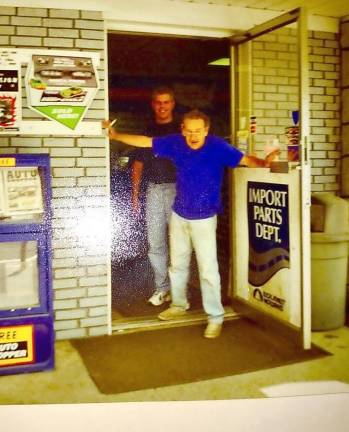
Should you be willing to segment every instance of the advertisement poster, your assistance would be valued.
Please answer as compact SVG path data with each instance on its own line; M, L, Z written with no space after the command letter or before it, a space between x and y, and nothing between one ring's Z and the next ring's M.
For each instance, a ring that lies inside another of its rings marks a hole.
M18 131L21 118L21 97L20 90L21 92L20 77L20 68L16 58L16 52L2 51L0 53L0 134L10 131Z
M279 273L284 269L290 269L289 223L289 196L288 185L247 181L247 188L248 223L249 243L248 281L250 286L250 299L261 306L283 313L287 310L285 284L275 282ZM272 277L274 283L270 283Z
M21 325L23 326L0 327L0 367L31 363L35 362L34 355L34 346L33 325Z
M99 87L98 78L92 58L86 57L61 56L49 55L32 55L31 60L28 66L26 77L26 86L29 103L29 107L50 119L60 123L71 129L75 129L83 117L86 111L96 94Z
M25 214L43 214L43 201L39 171L37 167L16 167L14 168L1 168L0 173L0 192L1 196L0 201L0 218L10 217L22 216Z

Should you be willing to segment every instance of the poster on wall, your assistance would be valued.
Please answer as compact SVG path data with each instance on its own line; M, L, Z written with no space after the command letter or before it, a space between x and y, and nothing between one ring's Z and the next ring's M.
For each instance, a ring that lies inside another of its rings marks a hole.
M0 135L10 131L18 131L21 118L21 99L20 70L20 66L18 62L16 51L2 50L0 52Z
M248 265L249 299L253 303L264 309L268 309L287 318L288 312L287 298L288 294L286 290L287 285L281 281L287 274L284 269L290 269L289 222L289 196L288 185L282 184L247 181L248 230L249 242ZM281 283L275 283L279 277ZM278 273L284 272L283 276Z
M32 55L28 67L26 77L26 87L29 105L31 109L50 119L62 124L68 128L74 130L82 119L96 94L99 87L99 83L94 63L92 58L88 57L62 56L60 55Z
M43 213L43 200L40 175L37 167L16 167L12 168L2 168L0 171L0 217L4 218L13 217L21 217L28 214L35 215L39 215Z

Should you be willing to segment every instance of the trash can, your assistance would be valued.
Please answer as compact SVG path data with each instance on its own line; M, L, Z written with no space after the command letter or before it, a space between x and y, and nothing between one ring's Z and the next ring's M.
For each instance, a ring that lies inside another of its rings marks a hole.
M348 260L349 222L349 207L347 202L343 199L330 193L312 193L311 210L311 268L312 312L311 316L312 324L312 330L328 330L338 328L345 324L346 301L346 291Z

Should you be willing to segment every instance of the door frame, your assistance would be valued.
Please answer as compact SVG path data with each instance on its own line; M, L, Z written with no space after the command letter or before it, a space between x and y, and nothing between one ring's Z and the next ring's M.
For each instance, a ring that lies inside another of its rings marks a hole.
M239 127L239 109L242 104L242 110L248 111L252 105L251 48L249 42L259 36L293 23L297 23L298 35L299 92L299 109L300 113L299 120L300 128L299 132L300 152L300 202L301 234L300 249L301 261L300 269L301 291L301 335L291 326L280 326L280 321L275 319L239 300L237 308L240 312L252 317L266 327L277 329L293 339L305 349L309 349L311 345L311 271L310 248L310 215L311 193L309 133L309 75L308 52L308 15L305 8L297 8L253 28L248 31L234 36L230 38L231 46L231 115L232 137L236 138ZM242 53L249 67L243 71L245 79L243 87L237 76L237 67L242 44L247 44ZM236 244L233 240L233 231L231 235L230 293L234 299L233 273L234 269L234 257L237 253ZM232 221L233 209L233 203L231 198L230 203L230 216ZM253 143L250 138L248 152L252 151ZM232 177L230 183L230 192L232 192Z

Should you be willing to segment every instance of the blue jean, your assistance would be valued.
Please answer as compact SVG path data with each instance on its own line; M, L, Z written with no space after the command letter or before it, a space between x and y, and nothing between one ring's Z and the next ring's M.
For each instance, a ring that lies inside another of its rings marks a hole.
M171 263L169 271L171 286L172 306L176 306L185 309L189 306L186 293L189 274L189 269L192 251L194 249L198 265L199 272L200 286L202 295L203 307L208 317L208 321L214 323L222 323L224 318L224 310L221 300L221 286L217 258L216 234L217 220L216 216L204 219L191 220L185 219L173 212L171 216L170 225L170 249Z
M168 248L168 224L172 210L172 206L176 192L174 183L165 183L161 184L149 183L147 190L146 215L147 232L149 249L148 250L148 255L154 275L155 288L159 291L166 292L170 290L170 284L168 274L169 253Z

